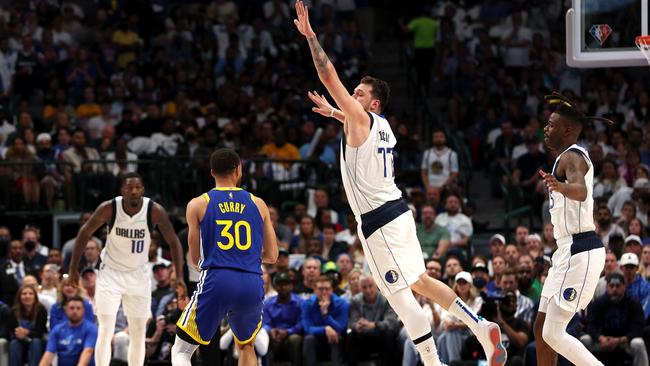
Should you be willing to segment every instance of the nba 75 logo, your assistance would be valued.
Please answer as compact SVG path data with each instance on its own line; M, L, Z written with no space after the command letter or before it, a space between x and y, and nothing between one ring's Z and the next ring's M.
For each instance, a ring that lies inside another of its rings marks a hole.
M594 39L599 42L600 46L602 46L612 32L612 28L607 24L596 24L592 25L589 32Z
M396 283L399 277L398 273L394 270L390 270L385 273L385 279L387 282L391 284Z

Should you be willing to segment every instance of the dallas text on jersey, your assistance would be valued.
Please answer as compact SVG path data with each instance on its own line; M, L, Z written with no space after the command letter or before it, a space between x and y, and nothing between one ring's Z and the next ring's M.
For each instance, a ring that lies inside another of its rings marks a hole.
M145 233L146 229L129 229L116 227L115 230L115 235L127 238L134 239L144 239L145 237Z

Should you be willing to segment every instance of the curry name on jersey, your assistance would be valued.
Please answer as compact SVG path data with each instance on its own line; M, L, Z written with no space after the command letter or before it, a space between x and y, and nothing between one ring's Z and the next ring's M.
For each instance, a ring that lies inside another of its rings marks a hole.
M252 194L240 188L216 188L202 195L208 203L204 216L200 224L201 256L199 267L203 269L226 268L261 274L261 256L263 241L263 221Z
M114 269L124 271L130 271L140 268L148 263L148 256L151 239L150 233L153 227L151 217L153 201L146 197L143 197L142 207L135 215L130 216L124 211L123 204L123 197L120 196L113 199L112 203L113 213L113 218L109 224L109 228L106 247L101 251L101 259L103 263Z

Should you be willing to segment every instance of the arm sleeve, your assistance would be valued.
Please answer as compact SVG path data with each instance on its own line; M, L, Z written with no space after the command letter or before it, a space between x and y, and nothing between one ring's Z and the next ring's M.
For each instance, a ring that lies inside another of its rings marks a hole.
M96 325L92 323L89 323L88 330L86 334L86 336L84 340L84 349L89 348L94 349L96 344L98 329Z
M324 334L324 326L316 326L313 317L314 316L313 311L318 309L312 309L311 302L307 301L302 304L301 310L302 308L302 322L305 334L316 335L320 335Z
M340 334L344 334L346 330L349 316L349 307L347 303L343 300L339 298L335 303L333 310L328 315L325 319L327 324L331 326Z
M58 333L58 328L50 332L47 343L46 350L48 352L55 354L57 353Z

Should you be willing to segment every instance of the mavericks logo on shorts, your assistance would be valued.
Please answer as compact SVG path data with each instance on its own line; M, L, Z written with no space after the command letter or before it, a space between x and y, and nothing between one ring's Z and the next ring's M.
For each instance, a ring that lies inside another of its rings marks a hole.
M385 279L387 282L391 284L396 283L399 277L398 273L394 270L390 270L385 273Z
M573 301L576 297L577 295L577 291L573 288L566 288L563 293L563 298L568 301Z

